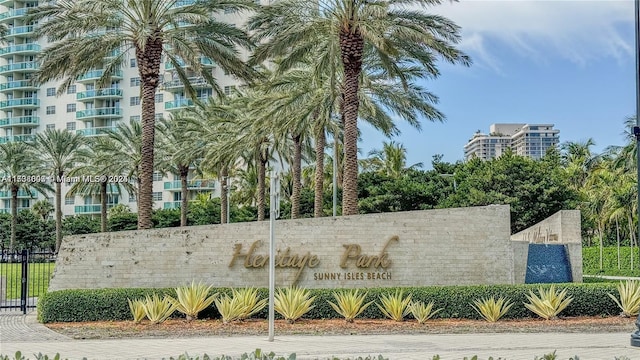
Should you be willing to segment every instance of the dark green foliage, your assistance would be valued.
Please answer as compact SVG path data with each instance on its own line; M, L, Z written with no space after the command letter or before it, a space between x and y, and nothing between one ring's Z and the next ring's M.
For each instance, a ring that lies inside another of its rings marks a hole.
M100 232L100 219L89 216L83 215L75 215L77 216L63 217L63 235L73 235L95 233Z
M206 199L201 199L199 198L189 204L188 214L187 216L189 225L195 225L218 224L220 223L220 198Z
M109 217L107 227L107 231L112 231L137 230L137 213L125 212L127 213L122 213L115 215Z
M153 223L155 228L178 227L180 226L180 209L158 209L153 211L152 218Z
M640 276L640 258L637 247L633 247L634 270L631 269L631 247L620 247L620 265L621 269L618 269L618 251L617 247L607 247L603 248L603 270L599 269L600 249L596 246L591 247L583 247L583 273L588 274L617 275L622 276Z
M107 320L128 320L132 319L126 299L137 299L154 292L175 296L175 289L97 289L95 290L66 290L51 292L41 297L38 302L38 315L41 322L67 322ZM460 286L441 286L410 288L404 288L404 294L412 294L412 301L434 302L434 308L444 308L434 317L439 318L457 318L480 319L479 315L470 305L475 299L493 296L511 300L514 304L503 318L517 318L536 317L522 305L527 300L525 295L532 291L537 292L538 284L522 285ZM570 284L556 284L559 289L567 287L569 296L574 298L573 302L562 312L560 316L602 316L619 314L619 309L607 293L617 294L616 283ZM326 300L334 300L333 295L334 289L310 289L311 296L316 296L315 307L303 317L315 319L342 318L330 306ZM381 295L394 293L397 288L375 288L367 290L368 294L365 302L374 301L378 302ZM379 319L385 318L377 306L370 306L357 318L368 318ZM201 318L218 318L219 314L214 305L199 314ZM231 294L230 288L211 289L211 292ZM269 310L266 308L253 316L259 318L266 318ZM267 289L259 289L260 298L266 298L268 294Z
M41 250L52 249L55 245L55 222L52 220L44 220L34 213L28 210L23 210L18 213L17 219L16 240L16 250L28 249L29 250ZM10 240L10 227L11 215L7 214L0 214L0 248L4 249L8 248Z

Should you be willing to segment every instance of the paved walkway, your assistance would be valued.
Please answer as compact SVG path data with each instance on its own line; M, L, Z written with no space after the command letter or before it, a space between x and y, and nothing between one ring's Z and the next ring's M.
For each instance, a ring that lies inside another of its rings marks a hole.
M104 340L74 340L56 333L37 323L35 314L21 315L0 314L0 354L12 355L18 350L34 359L33 354L40 353L50 355L60 353L62 358L75 359L162 359L187 353L193 356L207 354L211 356L229 355L235 357L258 348L282 356L296 353L298 359L330 359L335 356L343 359L371 355L381 355L391 360L429 360L438 353L443 360L458 360L475 355L485 360L490 356L505 359L530 360L555 351L559 360L566 360L575 355L579 356L580 360L602 360L626 357L631 360L640 359L640 348L630 347L630 333L573 334L569 333L519 334L410 335L324 336L278 336L276 331L275 341L269 342L266 336L207 337L170 339L159 338Z

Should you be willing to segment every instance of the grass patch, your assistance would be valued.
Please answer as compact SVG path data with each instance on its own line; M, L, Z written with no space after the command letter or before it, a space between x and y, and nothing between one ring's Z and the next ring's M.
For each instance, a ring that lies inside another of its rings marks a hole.
M52 262L48 263L29 263L28 286L28 297L38 297L47 292L52 273L53 273L55 263ZM7 284L3 284L6 290L6 299L20 299L21 279L22 267L21 263L0 263L0 277L4 278Z

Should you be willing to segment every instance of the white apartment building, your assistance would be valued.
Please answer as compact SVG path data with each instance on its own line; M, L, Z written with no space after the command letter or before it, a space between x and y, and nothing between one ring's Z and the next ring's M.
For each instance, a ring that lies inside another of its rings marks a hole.
M548 148L559 144L559 130L553 128L554 124L525 124L521 123L513 124L491 124L489 134L485 134L477 131L464 147L464 155L466 160L476 157L483 160L488 160L501 156L507 149L511 149L515 154L528 157L535 159L539 159L544 156Z
M37 24L25 23L24 16L29 8L39 5L37 0L0 0L0 23L6 25L9 31L4 46L0 47L0 143L15 141L33 141L35 134L46 129L67 129L88 136L101 136L105 129L115 128L119 123L127 123L131 120L139 120L141 115L140 82L135 56L131 55L121 69L114 74L110 88L96 89L96 83L104 71L100 68L85 74L61 96L56 96L58 83L49 83L36 87L29 80L38 68L36 57L47 45L46 41L36 39L32 33ZM193 105L192 101L187 98L182 84L177 79L171 66L163 63L161 69L164 80L156 94L156 117L161 118L176 110ZM181 199L179 177L154 174L153 200L156 208L178 208ZM99 196L64 196L63 215L99 215L101 208ZM203 58L201 62L208 67L226 93L230 93L239 82L225 72L209 59ZM194 179L189 182L190 195L200 192L218 193L219 185L215 179ZM124 204L137 211L136 198L124 192L120 194L112 186L108 202L110 207L116 204ZM212 88L201 78L194 75L191 80L200 98L207 98L212 95ZM0 194L0 212L10 213L10 192L2 190ZM19 209L29 208L37 199L31 199L27 192L19 192ZM221 14L221 20L239 24L247 18L233 13ZM183 7L194 0L182 0L176 4ZM64 185L63 190L68 192L69 186Z

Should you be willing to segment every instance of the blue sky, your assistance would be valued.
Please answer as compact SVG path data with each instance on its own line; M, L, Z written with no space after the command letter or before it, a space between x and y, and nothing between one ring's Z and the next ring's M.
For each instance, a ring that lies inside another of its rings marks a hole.
M492 123L553 123L560 132L560 141L584 141L592 137L597 145L592 150L599 152L609 145L623 145L624 118L635 115L634 0L609 0L601 1L579 0L507 0L499 1L461 0L457 3L446 2L428 11L446 16L462 27L462 40L459 47L472 57L473 65L468 68L440 63L441 77L423 84L441 99L437 107L448 118L443 124L424 121L421 133L399 122L402 134L392 140L402 143L407 149L409 165L420 161L429 169L433 154L443 154L445 161L453 162L463 159L463 147L477 129L487 134ZM370 150L382 148L382 141L390 141L369 127L360 123L362 135L360 158L365 158Z

